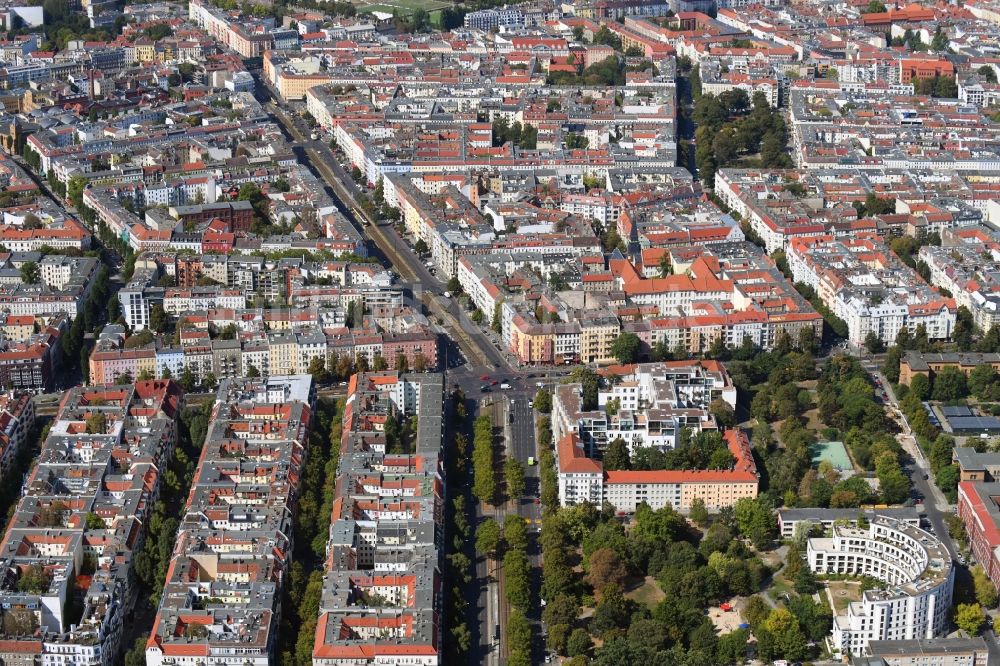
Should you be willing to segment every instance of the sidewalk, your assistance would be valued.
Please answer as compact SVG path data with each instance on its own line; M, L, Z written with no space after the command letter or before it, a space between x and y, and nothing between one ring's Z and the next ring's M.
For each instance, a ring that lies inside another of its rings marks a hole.
M954 512L955 508L946 498L933 480L933 475L929 462L924 454L910 428L906 417L898 407L898 401L892 385L879 370L873 373L882 382L882 386L885 390L893 411L894 420L901 425L903 432L895 437L905 451L912 457L918 469L928 477L928 485L936 508L940 511L947 513ZM894 417L898 413L898 420Z

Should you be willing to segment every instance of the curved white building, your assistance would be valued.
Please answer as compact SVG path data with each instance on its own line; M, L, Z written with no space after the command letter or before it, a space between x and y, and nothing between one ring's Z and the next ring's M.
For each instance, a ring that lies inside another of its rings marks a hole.
M913 525L880 516L873 519L867 529L834 525L832 537L809 539L807 552L809 569L816 574L840 574L854 576L870 576L886 583L886 589L866 590L861 601L851 603L846 614L835 616L831 640L833 649L857 655L862 654L870 641L885 640L929 639L944 632L947 626L954 581L953 563L947 549L934 535Z

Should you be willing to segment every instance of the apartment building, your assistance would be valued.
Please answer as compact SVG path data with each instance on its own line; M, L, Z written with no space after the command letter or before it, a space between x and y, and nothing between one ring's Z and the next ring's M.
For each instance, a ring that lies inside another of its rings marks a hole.
M717 424L707 409L713 400L720 399L735 408L736 391L723 366L716 360L676 361L642 364L613 368L621 380L600 391L596 410L588 411L583 409L581 385L572 383L556 385L553 396L552 426L554 439L560 440L564 435L574 433L579 436L588 456L599 457L611 441L622 438L632 452L638 447L674 448L683 428L696 433L702 430L717 430Z
M330 82L332 78L325 70L325 63L322 57L301 54L295 55L285 52L267 51L264 55L264 73L266 78L278 91L284 100L304 100L308 90L314 87L323 85Z
M967 638L961 637L907 640L897 641L870 641L864 654L852 658L851 662L852 666L987 666L989 659L988 645L981 636Z
M53 390L61 363L61 338L68 330L68 319L63 315L52 315L47 318L51 323L40 327L39 333L32 333L25 340L0 339L0 384L16 390L36 392Z
M464 27L485 31L502 27L507 28L525 26L525 15L520 9L512 8L501 8L499 9L489 9L470 12L464 16Z
M723 437L735 461L731 469L719 470L604 471L601 462L586 455L579 435L572 431L557 440L557 475L560 504L564 507L586 502L599 506L604 502L610 503L617 511L632 513L643 503L656 510L667 505L678 511L687 512L695 500L701 500L708 509L713 510L731 506L743 498L755 498L758 492L759 478L750 448L749 439L742 431L730 430L724 433Z
M861 518L870 521L877 516L883 516L892 520L920 527L919 513L915 507L885 507L877 510L873 509L803 508L782 508L777 511L779 535L784 539L791 539L798 532L815 527L830 531L835 523L856 524Z
M441 611L441 556L444 540L444 470L441 446L443 433L442 413L443 379L439 374L359 373L350 379L344 415L337 483L327 546L326 571L312 660L313 666L339 666L344 663L435 666L440 663L443 631L439 618ZM383 425L390 416L398 421L415 417L417 425L412 442L400 443L388 439Z
M316 393L308 374L257 379L234 378L221 381L186 508L183 514L158 611L146 647L146 665L155 666L203 661L224 666L266 666L274 662L275 633L280 622L282 589L291 561L292 517Z
M103 386L70 389L63 397L38 460L26 482L0 547L7 576L0 592L5 615L4 634L0 643L0 659L5 663L110 666L119 662L136 594L133 555L141 545L148 515L159 494L160 471L168 466L176 440L177 417L184 398L178 386L165 380L121 386ZM82 607L70 601L82 591Z
M964 306L971 312L976 326L985 331L1000 323L1000 242L995 233L983 227L976 226L947 232L942 235L948 237L947 245L941 247L923 246L918 253L918 258L926 264L930 271L930 283L953 294L957 306Z
M907 328L912 335L921 324L931 340L948 340L955 326L956 308L954 299L943 296L924 282L917 272L907 266L875 235L862 234L850 239L836 239L828 235L793 239L788 246L787 259L794 280L810 286L835 315L847 323L850 341L856 345L862 345L870 332L886 344L892 344L901 328Z
M25 443L35 422L35 404L30 394L10 392L0 396L0 478L9 483L15 480L8 477L8 473Z
M758 482L756 469L746 436L738 431L726 431L724 438L736 463L730 468L721 470L663 471L604 471L599 458L612 440L622 439L633 454L639 447L674 448L683 428L695 432L718 429L707 408L712 401L719 400L735 406L736 392L722 365L715 361L680 361L611 368L621 379L599 393L597 410L582 410L581 386L575 384L557 385L553 396L552 427L556 450L560 503L570 505L585 501L599 504L608 500L620 511L633 512L643 501L654 508L668 505L680 510L687 510L695 499L701 499L708 507L717 508L731 505L744 497L756 497Z
M951 557L947 549L935 535L911 524L878 516L864 529L834 523L831 537L809 538L807 548L808 566L813 573L873 577L886 584L886 589L866 589L860 601L850 603L846 613L835 616L830 645L840 654L862 654L872 641L890 641L932 639L944 633L949 627L955 571Z

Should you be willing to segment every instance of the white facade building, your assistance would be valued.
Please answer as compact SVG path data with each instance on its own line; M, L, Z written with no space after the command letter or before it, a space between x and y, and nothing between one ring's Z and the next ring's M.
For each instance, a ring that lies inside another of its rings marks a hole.
M948 626L954 580L954 570L952 560L946 548L934 535L911 524L878 516L864 529L834 525L831 537L809 538L807 551L808 565L813 573L872 577L886 584L885 588L864 591L861 601L850 603L846 614L835 617L831 641L833 650L857 655L862 654L870 641L932 638L945 632Z

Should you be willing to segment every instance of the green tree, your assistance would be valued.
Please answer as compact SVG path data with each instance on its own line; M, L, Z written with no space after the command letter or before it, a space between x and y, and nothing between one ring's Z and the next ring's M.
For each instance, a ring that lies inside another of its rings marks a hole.
M765 548L770 544L776 533L776 524L774 516L770 509L763 502L763 497L757 498L743 498L734 505L734 515L740 534L749 539L759 548Z
M476 531L476 550L481 553L488 555L495 555L499 546L501 535L501 531L499 526L492 518L487 518L484 522L480 524Z
M579 655L585 655L590 651L593 646L592 640L588 632L580 627L573 630L566 643L567 656L572 657Z
M974 604L958 604L955 610L954 621L957 626L971 636L975 636L979 634L986 621L986 616L980 604L976 603Z
M878 354L885 351L885 345L879 336L873 331L869 331L864 340L864 345L869 354Z
M508 548L518 549L523 551L527 548L528 538L526 523L523 518L515 514L509 514L505 516L503 524L503 538Z
M85 525L87 530L103 530L107 528L105 521L97 514L92 512L88 512L85 517Z
M525 475L524 468L518 460L512 457L508 457L505 462L504 467L504 475L508 494L511 499L516 499L521 497L525 491Z
M609 445L604 455L603 462L604 469L609 471L622 470L627 470L631 468L631 463L628 448L625 442L622 438L615 438Z
M721 398L713 399L709 406L709 412L715 419L720 428L726 429L735 427L737 420L735 411L731 405Z
M551 392L544 388L539 388L534 397L533 403L534 409L541 413L546 414L551 412L552 405Z
M781 658L789 660L799 660L805 657L807 653L807 640L800 627L797 619L788 609L778 608L771 611L764 623L764 634L771 639L767 641L763 636L758 637L761 641L762 658L769 659L765 654L769 652L773 658Z
M524 612L531 606L532 594L530 587L530 568L525 553L518 549L511 549L503 556L502 571L504 578L504 588L507 601L515 608Z
M167 315L163 306L160 302L153 305L150 311L150 328L158 333L162 333L166 331L168 324Z
M976 397L981 400L987 400L991 399L995 392L995 388L997 383L1000 378L991 365L987 364L980 364L975 367L969 377L967 382L969 391Z
M207 392L213 392L217 388L218 382L216 375L213 372L209 371L202 377L201 384L202 389Z
M107 434L108 418L103 412L97 412L87 417L85 422L86 424L86 432L89 434Z
M981 566L977 564L973 567L972 572L976 601L984 608L993 608L997 606L998 600L997 590Z
M569 381L581 384L582 396L582 408L586 411L591 411L597 408L600 379L596 372L590 368L584 367L576 367L570 375Z
M747 647L749 639L749 629L736 629L738 630L722 635L719 639L716 651L716 655L718 663L724 666L730 666L744 663L747 658Z
M39 266L35 261L27 261L20 267L20 276L22 281L26 284L38 284L41 278Z
M918 374L912 377L909 387L909 394L914 396L921 401L928 399L931 393L931 387L929 378L926 375Z
M555 653L562 655L567 655L567 644L571 629L570 624L559 624L551 625L548 625L548 634L546 637L546 646Z
M965 398L968 394L967 380L965 374L956 367L947 366L936 373L933 385L932 396L934 400L945 401L956 400Z
M83 207L83 193L87 186L87 180L81 176L73 176L69 181L66 188L67 194L67 198L75 208L80 209Z
M938 25L931 43L931 50L938 52L944 52L948 50L949 38L940 25Z
M701 498L695 498L692 502L689 511L689 516L692 521L700 527L704 527L708 524L709 516L707 509L704 502Z

